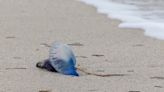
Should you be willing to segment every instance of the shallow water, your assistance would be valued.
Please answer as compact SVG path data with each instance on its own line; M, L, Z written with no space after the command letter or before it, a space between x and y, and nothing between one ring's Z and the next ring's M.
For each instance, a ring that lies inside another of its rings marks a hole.
M142 16L146 19L154 20L155 21L164 22L164 0L108 0L110 1L118 3L130 5L134 5L134 6L138 7L139 11L140 11Z
M119 27L124 28L140 28L144 30L145 30L145 35L164 40L164 0L80 0L88 4L92 5L96 7L98 12L107 14L109 18L112 18L121 20L122 22L119 26Z

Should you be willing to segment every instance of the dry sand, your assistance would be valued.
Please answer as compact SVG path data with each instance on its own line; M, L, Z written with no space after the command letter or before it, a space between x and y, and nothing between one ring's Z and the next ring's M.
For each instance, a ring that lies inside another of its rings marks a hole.
M38 92L42 90L53 92L164 92L164 41L159 40L147 37L144 36L144 31L137 29L119 29L117 26L120 22L116 20L110 20L104 15L97 14L96 10L95 8L84 4L75 0L0 0L0 49L0 92ZM49 45L56 40L67 44L75 44L71 45L77 57L77 62L81 67L87 71L102 74L129 74L125 76L101 77L89 75L80 72L81 76L79 77L72 77L41 70L35 67L36 62L44 60L48 57Z

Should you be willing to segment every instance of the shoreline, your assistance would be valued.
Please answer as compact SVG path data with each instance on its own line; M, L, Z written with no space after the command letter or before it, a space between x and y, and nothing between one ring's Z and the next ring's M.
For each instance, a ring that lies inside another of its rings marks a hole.
M46 90L52 92L93 92L91 91L100 92L106 92L110 91L115 92L130 92L134 91L141 92L163 92L164 90L163 78L164 56L164 41L159 40L149 37L144 36L143 30L135 29L121 29L117 27L120 22L121 21L110 19L104 14L98 14L95 8L75 0L56 0L54 1L50 0L42 1L38 0L32 1L23 0L19 2L11 2L7 0L2 2L5 6L1 6L0 10L4 8L4 12L0 11L3 15L0 16L1 24L0 32L1 38L0 44L1 49L0 58L1 58L0 65L0 75L1 81L0 83L1 87L0 91L5 92L38 92L42 90ZM106 77L101 77L89 75L84 74L79 71L81 77L72 77L50 72L36 68L35 65L38 61L41 61L48 58L49 46L55 41L59 41L68 44L72 47L75 54L77 58L77 65L89 72L100 74L128 74L128 76Z
M163 23L156 20L156 21L150 18L151 19L147 19L141 12L144 12L138 8L140 7L135 6L135 3L134 5L128 4L117 3L113 1L105 0L106 1L102 0L79 0L82 2L89 5L94 6L97 10L98 13L106 14L109 18L121 20L122 22L117 26L120 28L130 28L134 29L136 28L144 30L144 35L147 36L161 40L164 40L163 31L164 30ZM149 18L151 16L150 14Z

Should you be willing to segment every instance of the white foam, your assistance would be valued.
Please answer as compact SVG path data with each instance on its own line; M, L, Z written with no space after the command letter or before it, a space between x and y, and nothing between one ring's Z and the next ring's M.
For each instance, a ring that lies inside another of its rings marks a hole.
M124 28L140 28L144 30L145 30L145 35L160 39L164 40L164 22L158 22L154 20L150 20L146 19L143 17L141 12L138 7L137 7L133 5L127 5L111 2L107 0L79 0L86 3L87 4L92 5L96 7L98 12L101 13L107 14L109 18L112 18L121 20L122 22L119 26L119 27Z

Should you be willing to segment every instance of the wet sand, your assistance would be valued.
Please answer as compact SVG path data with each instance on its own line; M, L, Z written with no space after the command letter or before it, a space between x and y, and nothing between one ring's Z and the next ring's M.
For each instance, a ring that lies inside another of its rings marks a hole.
M120 21L108 19L105 15L101 15L97 13L95 8L84 4L75 0L13 0L2 0L0 7L0 40L0 49L0 92L164 92L164 69L163 71L164 64L164 41L144 36L143 31L139 29L120 29L117 27ZM104 77L89 75L79 71L81 77L72 77L50 72L36 68L35 65L38 61L42 61L48 57L49 48L54 41L59 41L70 45L73 49L77 58L78 67L89 72L99 74L125 74L125 76L112 76Z

